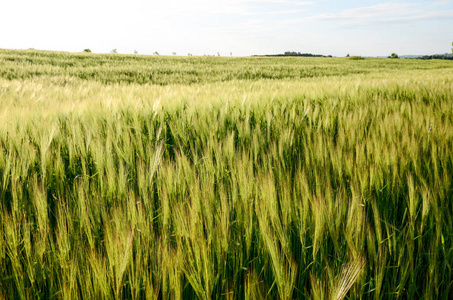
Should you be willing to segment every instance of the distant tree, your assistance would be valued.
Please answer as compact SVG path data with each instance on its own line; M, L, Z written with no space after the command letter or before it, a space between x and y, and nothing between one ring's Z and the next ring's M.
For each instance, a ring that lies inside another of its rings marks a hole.
M452 49L452 55L453 53L453 47L452 48L451 51ZM453 46L453 43L452 41L452 46Z
M346 56L346 57L350 57L349 52Z
M159 55L159 54L156 50L153 54L155 55Z
M176 52L172 52L172 55L175 56L176 56Z
M435 59L452 60L453 60L453 55L447 54L447 53L443 55L427 55L420 57L417 58L419 59L428 60Z
M92 51L89 49L84 49L83 52L91 53Z
M232 52L230 52L230 56L232 57ZM452 50L453 50L453 49L452 48Z
M117 49L113 49L112 51L111 49L111 53L116 54L117 53Z
M221 53L217 52L217 56L220 56L220 54Z
M399 58L397 54L396 53L392 53L389 57L388 55L388 58L396 59Z
M285 51L287 52L284 52L284 56L299 56L302 54L299 52L289 51Z
M134 54L137 55L138 53L138 51L136 50L134 50Z

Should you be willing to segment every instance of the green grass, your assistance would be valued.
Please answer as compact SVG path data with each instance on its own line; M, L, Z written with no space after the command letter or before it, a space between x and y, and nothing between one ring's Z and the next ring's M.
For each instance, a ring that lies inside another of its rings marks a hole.
M453 294L453 62L444 61L326 58L236 58L136 56L56 53L52 52L0 50L0 298L18 299L156 299L221 299L304 298L327 299L450 299Z

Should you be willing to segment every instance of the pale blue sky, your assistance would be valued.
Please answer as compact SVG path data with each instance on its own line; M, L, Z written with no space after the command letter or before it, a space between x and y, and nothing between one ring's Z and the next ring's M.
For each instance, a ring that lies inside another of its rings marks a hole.
M264 0L194 0L190 1L176 0L147 1L143 0L81 0L77 1L59 0L3 0L0 4L0 48L26 49L30 48L79 52L88 47L94 52L108 52L115 48L121 53L132 53L135 49L142 54L150 54L157 50L160 54L170 54L175 51L179 56L191 53L195 55L214 54L243 56L247 55L280 53L291 51L339 56L351 55L374 56L388 55L393 52L400 54L433 54L450 52L453 39L453 1L392 1L354 0L332 1Z

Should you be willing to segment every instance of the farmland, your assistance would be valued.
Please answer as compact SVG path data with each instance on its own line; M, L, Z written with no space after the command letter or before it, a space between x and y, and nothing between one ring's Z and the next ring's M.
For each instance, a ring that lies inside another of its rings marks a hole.
M384 59L180 57L0 50L0 298L19 299L212 299L260 299L264 298L365 299L452 299L453 286L453 62Z

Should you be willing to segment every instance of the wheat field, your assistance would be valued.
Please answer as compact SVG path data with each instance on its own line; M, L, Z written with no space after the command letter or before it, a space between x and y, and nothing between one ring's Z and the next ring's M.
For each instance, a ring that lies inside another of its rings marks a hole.
M233 58L82 54L39 51L0 50L0 299L406 299L452 299L453 288L453 61L326 58Z

